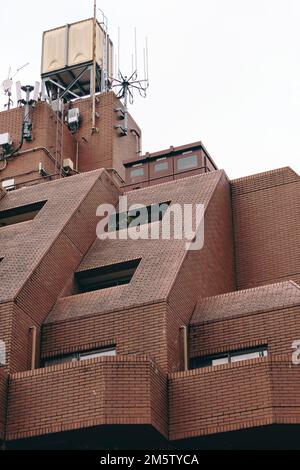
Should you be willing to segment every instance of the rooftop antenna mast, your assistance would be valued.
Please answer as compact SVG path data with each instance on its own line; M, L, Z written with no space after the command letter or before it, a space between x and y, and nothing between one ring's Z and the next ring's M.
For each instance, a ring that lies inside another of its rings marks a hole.
M109 77L108 75L110 58L109 55L109 44L108 23L108 19L103 11L99 8L98 9L102 16L102 21L100 24L104 32L103 51L102 69L101 80L101 89L107 91L108 91L109 87Z
M2 82L2 88L4 92L4 93L8 98L8 102L3 106L9 110L10 110L13 103L12 98L11 100L12 92L13 80L20 71L29 65L29 63L27 63L22 66L18 68L14 74L12 76L12 70L10 66L9 68L8 75L7 79Z
M116 94L119 99L123 99L124 105L124 127L118 126L121 130L123 135L128 135L128 104L133 104L134 100L134 92L138 91L141 97L146 98L147 94L147 90L149 87L149 77L148 54L148 41L146 37L143 53L144 67L144 78L140 80L138 77L138 68L137 45L137 40L136 27L134 33L134 58L132 54L132 67L135 67L130 76L123 75L120 69L120 32L118 32L118 78L112 78L112 87L115 91Z
M96 79L97 81L96 70L97 65L96 62L96 55L97 33L97 0L94 0L93 24L93 63L92 84L92 133L96 133L97 132L96 123Z

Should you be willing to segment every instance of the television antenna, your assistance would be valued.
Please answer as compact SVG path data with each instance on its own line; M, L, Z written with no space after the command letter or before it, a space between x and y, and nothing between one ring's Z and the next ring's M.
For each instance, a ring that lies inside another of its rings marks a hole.
M11 98L12 94L13 80L20 71L29 65L29 63L27 63L17 69L13 75L11 67L9 67L8 75L6 79L2 82L2 89L4 92L5 96L7 96L9 101L3 106L9 110L10 110L12 105L13 105L13 101Z

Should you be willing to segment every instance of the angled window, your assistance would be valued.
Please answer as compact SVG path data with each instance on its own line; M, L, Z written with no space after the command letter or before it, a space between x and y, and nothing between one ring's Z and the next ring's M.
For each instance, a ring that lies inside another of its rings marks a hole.
M190 362L191 369L216 366L232 363L240 362L263 357L267 357L268 353L267 346L257 347L248 349L232 351L225 353L193 358Z
M0 212L0 228L32 220L35 218L46 203L46 200L41 202L35 203L6 210Z
M116 346L109 346L111 347L104 348L83 352L64 355L54 357L48 359L44 361L44 367L48 367L65 363L82 361L96 358L101 357L112 356L116 356Z
M78 293L82 293L105 289L127 284L129 284L136 270L140 263L141 259L138 259L102 267L77 273L76 278L78 285Z
M141 209L137 209L127 212L114 214L110 218L108 226L108 231L110 232L122 230L126 229L130 226L131 227L149 224L152 223L162 221L163 218L171 203L171 201L158 204L154 204Z

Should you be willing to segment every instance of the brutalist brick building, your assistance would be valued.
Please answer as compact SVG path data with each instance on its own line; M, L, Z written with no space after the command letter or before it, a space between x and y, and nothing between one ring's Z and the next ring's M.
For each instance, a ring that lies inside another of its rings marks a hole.
M7 110L0 113L1 154L0 171L0 338L2 349L0 372L0 441L3 449L144 449L297 448L300 419L300 367L292 362L292 343L300 338L300 178L291 168L283 168L231 181L216 165L201 142L144 155L140 153L141 131L113 91L100 90L96 97L88 97L79 72L76 93L60 107L60 97ZM197 251L187 251L185 240L146 240L99 239L96 235L97 207L102 204L118 205L120 195L127 195L129 205L142 204L148 207L159 204L204 204L204 247ZM90 114L94 98L96 127L91 129ZM74 109L77 120L75 128L68 119ZM60 81L62 72L56 72L55 81ZM27 133L24 138L24 122L27 118Z

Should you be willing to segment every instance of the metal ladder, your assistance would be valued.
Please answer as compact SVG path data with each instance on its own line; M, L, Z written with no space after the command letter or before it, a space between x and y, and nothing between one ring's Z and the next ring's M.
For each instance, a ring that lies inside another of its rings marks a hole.
M57 107L56 116L56 133L55 156L55 174L57 175L59 174L61 179L62 175L61 171L63 164L63 156L64 134L64 103L61 99Z

